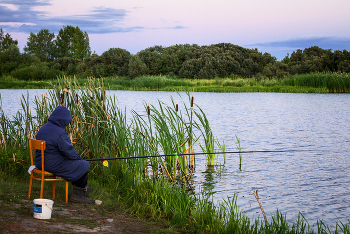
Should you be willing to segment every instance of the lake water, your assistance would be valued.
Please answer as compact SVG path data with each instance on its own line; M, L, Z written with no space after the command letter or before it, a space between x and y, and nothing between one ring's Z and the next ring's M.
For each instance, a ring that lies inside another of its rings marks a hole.
M256 153L243 154L242 170L239 170L238 154L230 154L226 156L226 165L210 169L206 167L205 159L200 156L196 156L196 170L193 177L198 192L199 187L213 189L215 202L237 194L238 204L246 215L262 217L259 205L255 199L253 191L258 190L262 205L268 218L278 210L287 216L288 222L294 222L297 218L299 210L311 224L315 224L317 219L323 219L326 224L333 225L337 219L346 224L350 218L350 191L349 187L350 175L349 171L350 161L349 153L350 149L350 94L295 94L273 93L194 93L194 100L205 112L211 124L214 134L221 140L225 141L227 151L237 151L236 134L241 140L242 151L254 151L269 150L273 151L294 150L311 150L309 151ZM175 92L110 91L109 94L117 96L120 106L140 112L144 110L142 101L156 105L158 99L170 104L170 95L174 97L175 101L180 104L181 100ZM23 92L26 96L26 90L0 90L2 101L2 107L7 115L13 115L20 107L20 97ZM35 95L43 90L29 90L29 96L32 101ZM185 94L181 93L184 100L188 100Z

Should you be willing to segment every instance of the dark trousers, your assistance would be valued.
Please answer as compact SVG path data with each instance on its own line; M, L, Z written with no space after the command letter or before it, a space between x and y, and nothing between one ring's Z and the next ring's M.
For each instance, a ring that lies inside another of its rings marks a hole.
M87 184L88 174L88 172L86 172L82 177L77 180L72 182L72 184L78 187L85 188Z

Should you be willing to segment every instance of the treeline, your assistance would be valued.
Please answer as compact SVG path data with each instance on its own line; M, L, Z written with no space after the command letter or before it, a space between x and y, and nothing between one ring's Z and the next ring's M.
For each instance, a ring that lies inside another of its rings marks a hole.
M290 57L287 55L282 61L278 61L272 64L268 64L264 69L262 75L269 77L273 77L282 78L291 75L302 74L306 74L316 72L329 72L350 73L350 52L346 50L335 50L333 53L332 49L323 49L317 46L313 46L303 50L299 49L292 53Z
M19 51L17 40L13 40L9 34L0 29L0 77L11 76L21 80L38 80L53 79L60 75L75 75L79 77L109 77L120 76L133 78L145 75L174 75L184 78L201 78L232 77L236 76L243 77L270 78L274 77L279 78L287 77L291 75L318 72L350 72L350 52L337 50L325 49L314 46L303 50L299 49L286 57L281 61L277 61L275 57L267 53L260 52L256 49L249 49L228 43L223 43L206 46L183 44L166 47L160 46L151 47L141 51L134 55L124 49L118 48L112 48L99 55L91 52L88 34L77 27L65 26L59 31L57 36L45 29L40 30L37 34L31 32L23 53Z

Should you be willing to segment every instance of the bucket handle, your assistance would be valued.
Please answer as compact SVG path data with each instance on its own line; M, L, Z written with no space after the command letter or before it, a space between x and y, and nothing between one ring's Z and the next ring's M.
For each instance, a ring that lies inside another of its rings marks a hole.
M52 211L54 210L49 206L47 206L49 205L45 203L45 207L46 206Z

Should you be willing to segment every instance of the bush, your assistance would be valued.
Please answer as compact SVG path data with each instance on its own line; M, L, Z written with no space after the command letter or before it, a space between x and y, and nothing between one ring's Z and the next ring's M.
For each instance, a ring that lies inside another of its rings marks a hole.
M279 78L283 78L289 76L288 67L288 65L282 62L278 61L272 64L268 64L263 70L263 75L269 78L275 77Z
M100 57L102 61L103 64L105 65L104 70L103 76L105 77L109 76L109 77L117 75L120 76L127 76L129 67L129 63L131 58L131 54L127 50L119 48L112 48L104 52Z
M21 55L19 51L19 49L15 44L11 44L8 50L2 51L0 51L0 75L4 75L9 73L13 70L17 68L21 62Z
M35 80L39 81L40 80L45 80L56 79L58 75L59 76L65 75L64 74L64 72L58 70L52 69L51 70L48 66L44 66L39 64L40 65L33 65L18 69L11 72L11 76L20 80L30 80L34 81Z
M78 59L70 57L61 57L63 58L58 58L51 62L48 66L51 68L62 71L66 71L71 68L74 67L78 66L82 61Z
M245 77L250 77L262 71L263 67L270 63L274 63L275 58L266 53L264 54L255 50L246 49L242 47L228 43L214 44L216 45L198 47L194 51L194 56L183 63L179 73L180 77L195 78L209 78L221 77L219 78L227 77L233 74Z
M130 59L129 66L129 68L128 73L129 77L133 78L145 75L147 75L149 70L145 63L144 63L137 54Z

